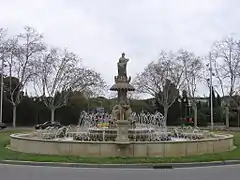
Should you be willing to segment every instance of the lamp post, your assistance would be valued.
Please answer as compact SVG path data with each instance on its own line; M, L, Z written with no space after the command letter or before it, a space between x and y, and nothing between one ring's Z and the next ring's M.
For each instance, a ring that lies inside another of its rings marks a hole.
M213 93L212 78L213 75L212 70L212 62L211 51L209 54L209 65L210 77L209 81L210 87L210 119L211 125L211 129L212 131L214 126L213 121Z

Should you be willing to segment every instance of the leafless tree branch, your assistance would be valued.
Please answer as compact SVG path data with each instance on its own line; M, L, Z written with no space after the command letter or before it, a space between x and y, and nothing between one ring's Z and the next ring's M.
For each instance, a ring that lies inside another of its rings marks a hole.
M148 94L156 98L156 99L165 109L164 116L167 117L167 111L170 106L175 102L176 98L178 98L179 94L178 93L178 89L181 89L184 84L184 76L183 65L178 61L179 55L178 53L168 52L161 51L160 56L157 62L152 62L145 68L143 72L138 74L134 80L134 85L135 85L138 92Z
M48 52L44 52L41 57L40 56L36 62L35 69L37 73L34 83L34 87L37 94L42 97L45 104L53 113L56 109L66 105L67 104L70 93L76 91L84 93L86 91L93 91L97 88L104 88L105 84L100 74L91 69L86 68L78 65L80 61L77 55L66 50L52 49ZM54 116L52 113L52 121L54 120Z

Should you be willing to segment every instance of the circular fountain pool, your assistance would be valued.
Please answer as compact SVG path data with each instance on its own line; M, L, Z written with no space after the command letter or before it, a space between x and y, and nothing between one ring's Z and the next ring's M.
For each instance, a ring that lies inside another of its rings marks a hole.
M160 157L183 156L196 155L208 153L214 153L226 151L233 149L233 136L225 134L215 134L214 137L204 139L196 140L190 140L178 138L173 138L172 141L131 141L127 144L122 145L117 143L113 141L80 141L74 140L70 137L66 138L46 139L34 138L29 134L12 134L10 137L10 144L9 148L16 151L27 153L41 154L62 155L86 156L89 157L91 156L96 157L100 156L105 157L123 156L142 157Z
M82 126L68 126L60 128L49 128L32 132L27 134L12 134L10 137L10 144L9 148L13 150L28 153L42 154L63 155L90 156L106 156L110 157L115 156L150 157L160 156L161 157L184 156L227 151L233 149L233 136L226 134L214 134L207 131L203 131L197 128L187 127L176 127L170 128L165 126L164 117L159 113L153 114L145 114L143 113L139 115L133 114L133 118L135 122L135 126L128 129L129 142L120 142L116 141L117 133L117 129L115 128L106 127L105 125L101 126L93 120L91 115L84 113L80 120Z

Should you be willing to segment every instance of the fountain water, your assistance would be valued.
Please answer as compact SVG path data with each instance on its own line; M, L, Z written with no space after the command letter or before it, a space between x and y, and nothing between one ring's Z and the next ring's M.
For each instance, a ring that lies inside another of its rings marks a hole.
M117 135L117 127L111 127L110 123L112 118L111 114L105 113L92 113L90 114L84 111L80 115L79 125L75 127L66 126L59 128L49 127L44 130L38 130L38 133L34 133L38 138L45 139L57 139L58 141L65 140L90 141L116 141ZM161 113L157 112L153 114L141 112L140 114L132 113L132 119L135 123L135 127L129 126L128 131L128 137L130 141L176 141L185 139L190 140L202 139L206 136L206 132L202 131L198 128L188 127L180 127L168 128L164 125L166 124L164 116ZM97 116L101 119L105 116L105 121L97 121Z

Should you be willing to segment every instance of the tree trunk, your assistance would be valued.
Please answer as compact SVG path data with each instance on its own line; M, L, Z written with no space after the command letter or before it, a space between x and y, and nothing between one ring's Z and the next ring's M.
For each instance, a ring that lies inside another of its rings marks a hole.
M55 109L53 109L55 108L51 109L51 121L52 123L55 119Z
M164 126L166 127L167 123L168 111L168 107L167 106L165 107L164 105L164 114L165 122Z
M198 122L197 119L197 115L198 109L197 111L197 106L194 106L194 127L197 127L198 124L196 123Z
M227 130L229 127L229 107L227 106L225 110L226 114L225 112L226 125Z
M18 106L14 105L13 106L13 113L12 111L13 115L12 113L13 117L13 123L12 121L13 125L13 128L17 127L16 126L16 107Z

